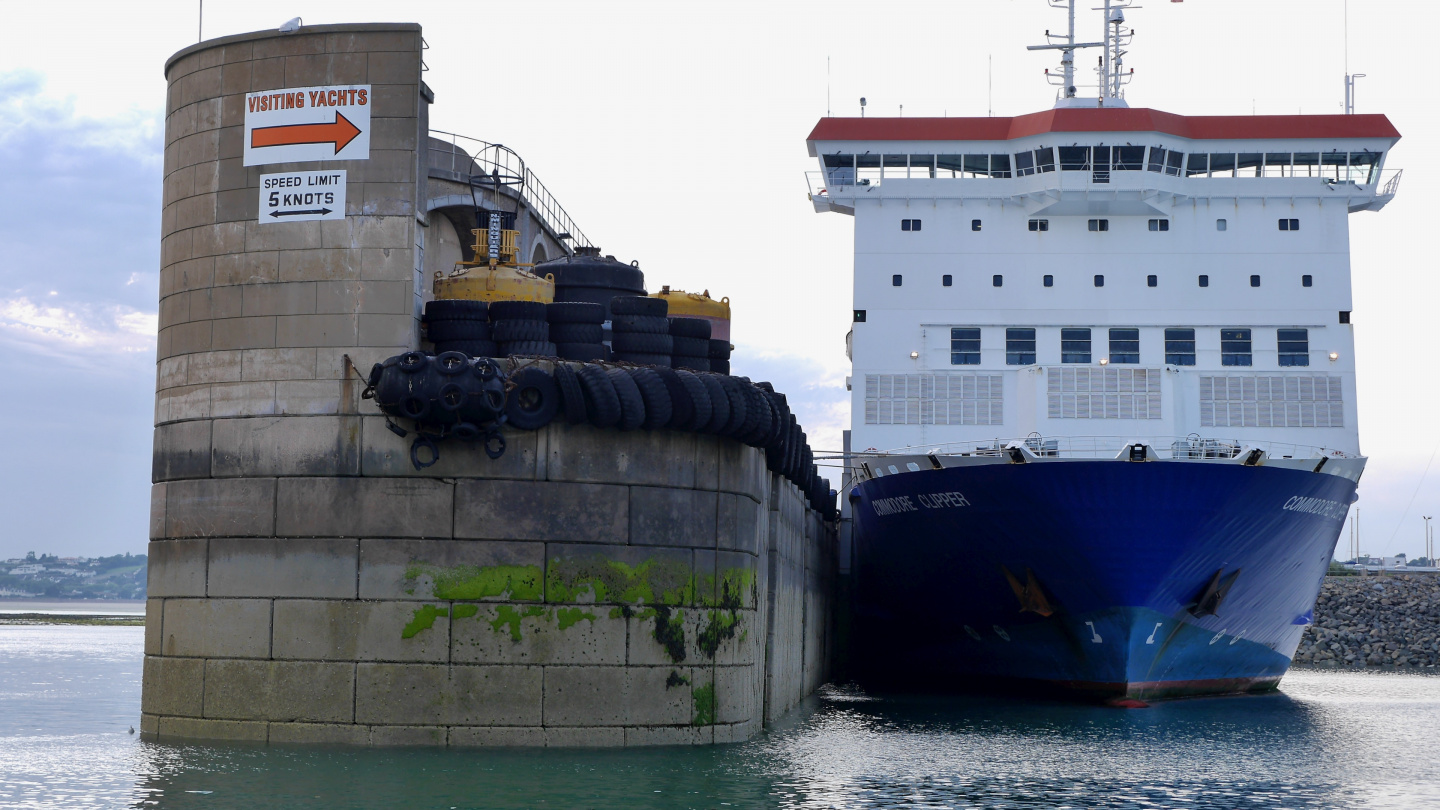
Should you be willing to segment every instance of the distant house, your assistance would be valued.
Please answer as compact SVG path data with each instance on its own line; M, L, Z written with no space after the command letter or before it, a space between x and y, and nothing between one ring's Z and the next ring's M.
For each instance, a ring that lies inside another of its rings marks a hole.
M38 564L24 564L11 569L9 572L10 575L33 575L41 573L47 570L45 566L37 563Z

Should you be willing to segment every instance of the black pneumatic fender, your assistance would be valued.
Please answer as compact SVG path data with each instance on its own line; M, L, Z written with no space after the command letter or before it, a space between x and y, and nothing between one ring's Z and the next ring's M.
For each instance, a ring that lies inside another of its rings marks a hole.
M467 375L458 383L468 391L466 401L459 417L464 421L478 425L494 421L500 418L504 410L506 402L506 379L494 360L482 357L474 363L471 375Z
M560 391L552 375L540 368L532 366L521 369L509 378L513 386L508 396L504 410L509 424L521 430L535 430L546 426L554 419L560 408Z

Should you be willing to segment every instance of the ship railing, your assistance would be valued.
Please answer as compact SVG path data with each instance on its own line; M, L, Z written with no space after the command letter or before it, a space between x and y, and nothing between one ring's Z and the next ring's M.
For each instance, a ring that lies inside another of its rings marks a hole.
M1345 452L1317 446L1258 440L1205 437L1193 434L1183 437L1091 436L1047 437L1035 435L1020 438L951 442L942 444L916 445L874 453L878 456L946 455L951 456L1001 456L1018 443L1038 458L1115 459L1127 446L1139 443L1148 445L1159 459L1231 459L1248 450L1261 450L1273 458L1291 458L1346 457Z
M1382 183L1380 196L1389 196L1393 197L1398 191L1404 169L1396 169L1394 170L1385 170L1382 174Z
M461 177L491 179L490 185L501 185L514 187L528 206L558 238L571 240L572 246L591 246L590 242L550 191L513 151L502 145L444 131L431 129L430 136L450 141L450 149L430 148L429 153L429 168L448 172Z

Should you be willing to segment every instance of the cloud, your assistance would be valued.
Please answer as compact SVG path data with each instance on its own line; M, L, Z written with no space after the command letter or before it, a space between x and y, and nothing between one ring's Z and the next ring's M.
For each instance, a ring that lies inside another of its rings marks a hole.
M36 304L25 296L13 298L0 298L0 335L16 344L22 344L53 356L71 356L76 349L113 353L145 353L154 352L159 313L142 311L120 304L81 305L71 308L60 306Z

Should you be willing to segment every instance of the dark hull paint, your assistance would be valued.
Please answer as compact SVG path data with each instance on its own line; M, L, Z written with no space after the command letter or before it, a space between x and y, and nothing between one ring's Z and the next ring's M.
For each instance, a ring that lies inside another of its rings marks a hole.
M855 509L855 659L862 678L974 684L1023 685L1099 697L1157 698L1275 689L1299 643L1355 491L1355 483L1335 475L1234 464L1175 462L1069 461L956 467L887 476L861 483ZM1212 617L1190 612L1218 570L1227 576L1240 571ZM1024 585L1032 572L1044 600L1026 611L1004 571ZM1284 509L1297 496L1336 503L1330 515Z

